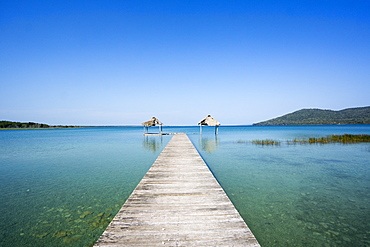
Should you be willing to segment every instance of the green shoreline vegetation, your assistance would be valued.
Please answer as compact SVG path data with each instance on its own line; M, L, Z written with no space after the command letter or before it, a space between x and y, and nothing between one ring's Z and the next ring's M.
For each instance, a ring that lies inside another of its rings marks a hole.
M315 138L317 137L311 137L307 139L298 139L288 140L284 142L289 145L300 144L320 144L339 143L344 144L365 143L370 142L370 135L364 134L357 135L349 134L346 134L342 135L328 135L330 136ZM267 145L281 145L281 141L275 140L268 139L264 140L252 140L251 143L264 146ZM237 143L247 143L244 141L238 140Z
M38 123L30 122L22 122L4 121L0 121L0 129L52 129L77 128L81 128L78 126L62 126L64 125L51 126L47 124Z

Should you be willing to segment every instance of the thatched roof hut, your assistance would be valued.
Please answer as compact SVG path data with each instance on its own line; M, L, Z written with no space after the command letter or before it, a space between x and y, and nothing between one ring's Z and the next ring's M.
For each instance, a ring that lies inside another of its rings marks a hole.
M153 117L152 118L152 119L148 121L142 123L142 125L144 125L146 127L150 127L158 125L162 125L164 124L160 122L157 118Z
M219 123L221 122L219 122L212 117L210 116L212 115L208 115L208 116L199 122L198 125L216 126L222 125Z
M144 130L147 134L148 132L148 128L154 126L159 125L159 132L162 133L162 125L164 124L157 119L158 118L152 117L153 118L148 121L142 123L143 126L144 124Z
M221 125L220 122L219 122L212 117L210 116L212 115L208 115L208 116L199 122L198 125L200 125L200 134L202 134L202 125L211 126L215 126L215 134L218 134L218 126Z

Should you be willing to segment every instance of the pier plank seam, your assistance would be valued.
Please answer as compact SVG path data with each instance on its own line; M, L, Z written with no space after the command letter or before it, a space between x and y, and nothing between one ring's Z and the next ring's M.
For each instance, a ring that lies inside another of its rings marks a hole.
M239 214L189 139L186 135L174 135L167 145L109 225L94 246L116 247L121 246L241 246L256 247L260 246L253 234Z

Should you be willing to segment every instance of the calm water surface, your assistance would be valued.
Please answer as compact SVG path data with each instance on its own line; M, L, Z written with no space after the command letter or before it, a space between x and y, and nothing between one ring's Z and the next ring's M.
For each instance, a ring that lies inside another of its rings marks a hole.
M321 137L331 134L370 134L370 125L356 126L241 126L229 127L221 126L217 137L213 134L214 128L203 128L203 135L199 135L198 127L164 127L165 132L186 132L259 241L262 246L370 246L370 144L287 145L284 141L296 138ZM2 210L0 217L0 246L88 246L95 242L168 142L172 136L142 136L143 129L136 127L107 127L61 130L0 130L0 206ZM253 139L271 139L283 141L280 146L258 146L251 143Z

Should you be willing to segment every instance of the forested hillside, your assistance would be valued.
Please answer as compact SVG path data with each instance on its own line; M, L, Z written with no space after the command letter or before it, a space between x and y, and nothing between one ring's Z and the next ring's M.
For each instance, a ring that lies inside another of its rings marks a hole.
M266 121L260 122L252 125L326 125L349 124L370 124L370 106L366 107L350 108L338 111L317 109L302 109L289 114Z

